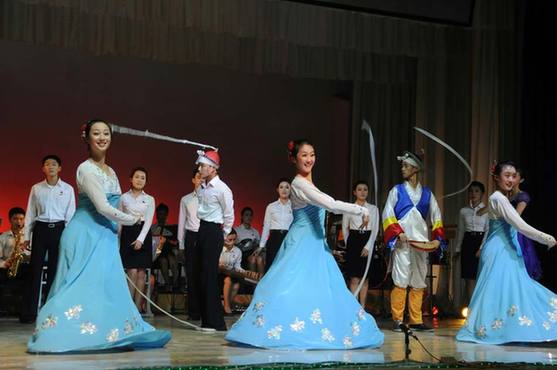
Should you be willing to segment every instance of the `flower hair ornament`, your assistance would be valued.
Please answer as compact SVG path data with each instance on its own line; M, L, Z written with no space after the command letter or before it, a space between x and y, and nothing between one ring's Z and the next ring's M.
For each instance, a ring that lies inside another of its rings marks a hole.
M492 164L489 169L490 174L494 176L495 176L495 171L497 164L498 161L493 159Z
M287 145L288 150L291 155L295 147L294 141L290 140Z
M81 138L85 140L86 136L85 129L86 131L87 124L83 124L82 126L81 124L81 135L80 133Z

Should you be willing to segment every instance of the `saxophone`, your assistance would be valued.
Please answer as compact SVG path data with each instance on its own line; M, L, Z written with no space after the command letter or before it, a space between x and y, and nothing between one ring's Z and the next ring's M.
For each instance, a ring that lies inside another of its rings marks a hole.
M13 250L9 259L10 263L11 263L9 268L7 274L9 278L16 278L19 268L19 267L25 256L23 251L20 247L21 242L24 236L23 228L15 235L15 241Z

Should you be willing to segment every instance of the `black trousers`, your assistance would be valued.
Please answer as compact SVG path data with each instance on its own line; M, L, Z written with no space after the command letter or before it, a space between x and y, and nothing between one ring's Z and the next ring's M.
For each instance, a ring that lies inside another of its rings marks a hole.
M200 304L201 266L202 262L201 257L197 243L198 233L190 230L186 230L184 244L186 278L187 282L187 311L190 319L197 319L201 316L200 309Z
M201 288L200 295L201 321L202 327L213 328L217 330L226 330L226 326L223 315L223 308L220 297L218 278L218 269L219 259L224 243L223 231L221 225L216 223L206 222L202 220L199 227L197 245L200 253L201 265Z
M55 277L58 263L59 247L60 239L65 226L63 221L55 223L47 223L36 221L33 230L30 266L31 271L29 275L28 287L26 296L24 297L22 313L22 318L29 319L34 319L37 314L37 310L41 280L41 275L45 260L46 254L48 251L47 274L47 283L42 295L47 296L50 288Z
M265 259L265 272L267 272L271 266L277 254L288 231L289 230L270 230L269 237L265 245L266 252Z

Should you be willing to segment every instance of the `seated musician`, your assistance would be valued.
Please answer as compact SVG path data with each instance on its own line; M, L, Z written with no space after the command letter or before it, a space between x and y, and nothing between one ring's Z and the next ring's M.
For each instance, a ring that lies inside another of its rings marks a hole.
M30 277L29 260L30 252L26 247L24 240L24 229L25 211L19 207L13 207L9 212L10 229L0 235L0 310L6 310L8 305L5 295L8 290L15 290L19 291L19 295L23 295L25 290L24 284L28 284ZM18 245L16 250L16 243Z
M234 300L239 288L240 279L235 276L242 275L253 278L257 278L257 273L244 270L241 266L242 256L242 251L237 247L235 245L237 238L237 234L233 228L224 241L224 246L220 256L219 262L220 276L223 287L223 292L224 310L226 314L232 314L231 304Z

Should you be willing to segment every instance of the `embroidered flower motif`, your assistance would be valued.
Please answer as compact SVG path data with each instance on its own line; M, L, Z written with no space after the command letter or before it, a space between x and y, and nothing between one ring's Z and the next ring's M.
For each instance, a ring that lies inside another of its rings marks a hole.
M82 310L82 306L81 305L78 305L71 307L64 313L68 321L69 320L74 319L78 319Z
M491 327L493 330L497 330L501 328L502 328L503 324L503 320L499 319L495 319L492 324Z
M343 339L343 343L346 349L347 348L351 348L353 346L352 339L350 337L346 336Z
M513 318L516 313L518 309L518 307L517 306L513 304L507 311L507 314Z
M321 317L321 313L319 309L315 309L312 313L310 317L310 321L311 320L313 324L318 324L316 323L322 324L323 322L322 318Z
M278 325L268 331L267 333L268 339L276 339L276 340L280 339L280 334L282 331L282 326L280 325Z
M48 315L42 323L41 326L42 329L46 329L51 328L56 326L58 318L55 316L51 314L52 315Z
M258 327L263 327L265 322L264 317L263 315L259 315L258 314L253 324L254 325Z
M90 322L85 322L80 325L80 333L83 334L89 334L91 335L97 332L97 329L95 325Z
M557 321L557 311L553 311L551 312L547 312L547 313L549 316L549 321L554 322L552 323L556 323Z
M543 326L546 330L550 330L551 326L551 324L549 322L545 321L543 322Z
M533 325L532 324L532 320L527 317L528 316L523 315L519 317L519 325L524 326L524 325L529 326Z
M321 339L325 341L330 343L334 341L335 339L328 328L323 328L325 329L321 329Z
M352 330L352 334L355 336L358 336L360 333L360 326L357 322L353 322L351 326Z
M119 329L115 328L113 328L106 337L106 340L109 342L114 342L118 340L119 336Z
M258 302L254 305L253 310L257 312L262 310L261 309L264 307L264 303L262 302Z
M483 325L481 325L476 334L477 337L480 338L485 338L486 334L486 327Z
M555 309L557 309L557 299L556 297L552 297L550 300L550 305Z
M364 309L362 308L360 308L357 314L358 318L358 320L362 321L363 319L363 321L367 320L365 314L366 316L366 313Z
M296 317L294 323L290 324L290 327L292 331L298 332L302 331L305 327L305 322L300 320Z
M134 328L131 322L127 320L126 319L124 326L124 331L125 335L128 335L134 331Z

